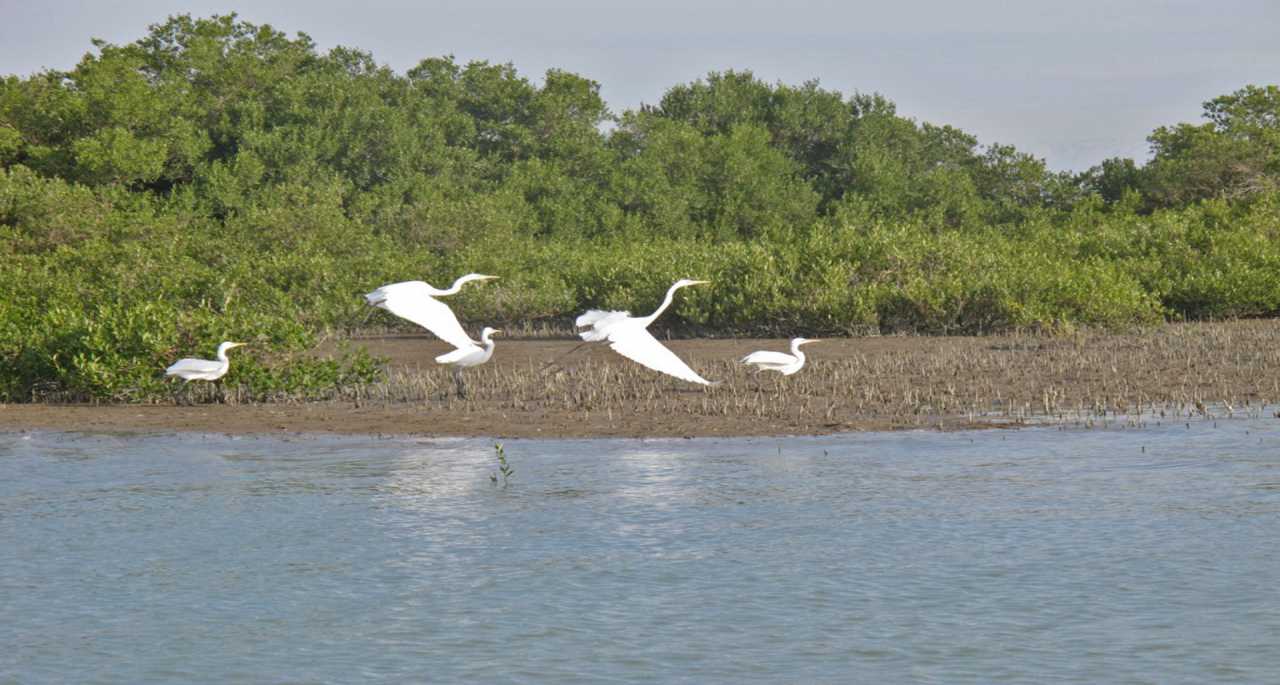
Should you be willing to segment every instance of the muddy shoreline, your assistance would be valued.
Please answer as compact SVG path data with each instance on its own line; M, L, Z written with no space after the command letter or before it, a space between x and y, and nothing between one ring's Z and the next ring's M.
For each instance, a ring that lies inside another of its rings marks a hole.
M195 406L0 404L0 429L143 433L183 431L238 434L305 433L519 437L671 437L787 435L899 429L956 429L1016 425L1024 421L1088 422L1116 417L1149 416L1152 420L1248 413L1273 416L1280 397L1280 320L1253 320L1221 323L1172 324L1129 334L1083 333L1065 336L1013 335L970 337L886 336L827 340L807 347L811 365L792 377L752 373L733 361L756 349L785 350L786 340L673 340L668 345L706 377L723 382L710 390L657 376L596 345L574 351L575 340L500 340L493 362L468 372L468 398L454 398L449 373L431 360L446 344L421 336L388 336L352 341L389 360L388 383L337 391L333 400L301 403L238 404L235 399Z

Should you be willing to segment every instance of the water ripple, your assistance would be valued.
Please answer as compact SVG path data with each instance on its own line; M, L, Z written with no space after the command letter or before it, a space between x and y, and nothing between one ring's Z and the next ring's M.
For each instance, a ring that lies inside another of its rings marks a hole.
M507 487L490 481L497 468L491 441L0 434L0 682L455 681L558 682L796 682L800 681L1047 682L1280 681L1273 645L1280 644L1280 561L1274 539L1280 517L1280 431L1272 420L1131 430L867 434L801 439L508 441L505 450L517 473Z

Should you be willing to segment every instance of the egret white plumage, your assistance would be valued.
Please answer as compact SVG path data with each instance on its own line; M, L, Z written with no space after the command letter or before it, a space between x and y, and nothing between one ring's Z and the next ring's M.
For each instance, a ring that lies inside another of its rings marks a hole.
M607 341L611 348L623 356L651 369L690 382L708 385L713 384L700 376L648 332L647 327L672 303L675 292L682 287L708 283L709 281L682 279L670 286L662 303L651 315L644 317L632 317L628 311L612 311L590 310L576 318L575 325L580 328L579 335L586 341Z
M788 376L797 372L804 366L806 359L804 353L799 349L802 345L820 341L816 339L808 339L800 337L792 339L790 348L791 354L772 351L756 351L742 358L741 363L757 366L761 370L772 370Z
M440 290L422 281L409 281L384 285L365 295L367 301L370 305L381 308L423 327L441 339L460 349L478 345L464 330L449 306L433 298L456 294L464 284L471 281L496 279L496 276L471 273L458 278L449 289Z
M174 402L180 404L179 393L192 380L216 381L226 374L229 369L228 351L245 343L225 341L218 346L216 354L216 360L210 360L195 358L184 358L177 361L168 367L165 372L166 377L177 377L183 380L183 384L174 390Z
M479 365L488 361L493 353L495 344L491 337L496 334L501 334L500 330L489 327L485 327L482 332L479 345L472 343L436 357L435 361L440 364L450 364L455 366L454 377L458 397L465 397L465 388L462 381L461 369Z
M244 345L247 343L224 341L217 347L216 360L208 360L196 358L188 358L180 359L166 369L165 375L179 377L185 381L198 380L216 381L229 371L229 360L227 356L227 351L233 348Z
M483 364L491 358L495 345L491 339L492 335L501 333L501 331L487 326L482 332L479 345L472 343L436 357L435 361L440 364L450 364L464 368Z

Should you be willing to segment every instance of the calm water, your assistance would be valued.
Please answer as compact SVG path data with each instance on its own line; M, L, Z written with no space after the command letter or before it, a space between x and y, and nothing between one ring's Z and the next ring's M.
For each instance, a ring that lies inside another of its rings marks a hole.
M493 486L493 441L0 434L0 682L290 682L417 681L584 682L1280 682L1280 419L1254 419L1124 430L865 434L825 438L622 441L506 441L506 453L516 472L509 487Z

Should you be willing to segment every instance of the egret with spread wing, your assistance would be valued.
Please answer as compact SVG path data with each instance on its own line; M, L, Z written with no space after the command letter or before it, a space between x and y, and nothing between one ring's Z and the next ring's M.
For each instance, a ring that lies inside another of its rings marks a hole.
M820 341L815 339L795 338L791 342L791 354L771 351L759 351L751 353L740 360L744 364L755 365L761 370L772 370L788 376L798 372L804 365L806 359L804 353L799 349L802 345Z
M365 295L367 301L370 305L384 309L400 317L417 324L457 348L473 347L477 345L464 330L449 307L435 298L456 294L466 282L480 280L490 280L498 277L472 273L460 277L447 290L440 290L422 281L409 281L385 285Z
M451 364L455 366L454 372L455 388L459 397L465 397L465 388L462 380L461 369L479 365L488 361L493 353L495 344L490 336L501 333L501 331L487 326L482 332L479 345L472 343L436 357L435 361L440 364Z
M648 332L647 328L672 302L676 290L686 286L708 283L708 281L681 279L670 287L661 305L648 317L632 317L628 311L612 311L590 310L578 317L575 322L577 327L583 329L578 334L586 341L607 341L616 352L651 369L691 382L706 385L713 384L700 376Z

